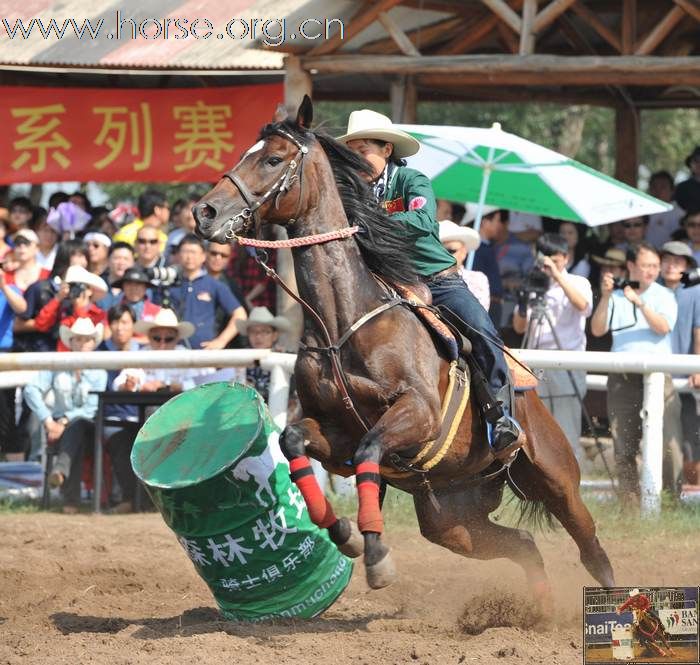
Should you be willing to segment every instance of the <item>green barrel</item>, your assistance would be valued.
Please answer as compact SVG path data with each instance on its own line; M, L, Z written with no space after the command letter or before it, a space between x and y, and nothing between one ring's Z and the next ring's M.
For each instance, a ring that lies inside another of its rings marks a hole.
M131 455L132 465L164 519L211 590L224 616L229 619L255 621L277 617L312 618L328 608L348 586L353 563L339 552L326 533L311 522L302 496L290 480L288 465L278 446L279 434L257 392L245 385L222 383L207 384L181 394L166 403L149 418L137 436Z

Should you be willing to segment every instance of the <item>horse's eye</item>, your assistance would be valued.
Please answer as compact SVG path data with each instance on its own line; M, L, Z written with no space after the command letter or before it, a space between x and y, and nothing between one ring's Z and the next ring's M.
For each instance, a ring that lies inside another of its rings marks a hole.
M276 166L282 162L282 158L273 155L273 156L268 157L266 161L266 164L270 166Z

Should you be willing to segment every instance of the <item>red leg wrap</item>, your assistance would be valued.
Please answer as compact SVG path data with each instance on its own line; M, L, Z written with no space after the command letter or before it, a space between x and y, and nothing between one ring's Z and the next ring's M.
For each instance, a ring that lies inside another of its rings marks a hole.
M290 460L290 472L305 501L311 521L321 528L328 528L336 522L337 518L330 504L323 493L312 471L311 464L308 457L304 456Z
M357 488L359 501L358 520L358 527L361 533L368 532L383 533L383 520L379 504L379 495L381 478L379 474L379 465L373 462L363 462L356 467Z

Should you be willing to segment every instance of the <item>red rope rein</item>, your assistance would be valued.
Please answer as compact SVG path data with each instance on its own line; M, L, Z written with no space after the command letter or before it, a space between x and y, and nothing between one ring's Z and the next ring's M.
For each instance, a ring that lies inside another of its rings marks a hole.
M236 236L234 237L240 245L268 249L291 248L319 244L339 239L350 237L361 229L357 226L352 226L340 230L285 240L272 241L268 240L261 240Z

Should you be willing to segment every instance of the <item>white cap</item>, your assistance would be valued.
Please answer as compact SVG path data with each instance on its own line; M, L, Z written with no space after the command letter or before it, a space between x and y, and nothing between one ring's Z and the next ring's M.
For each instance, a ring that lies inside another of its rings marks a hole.
M475 220L478 208L478 204L474 203L466 203L465 208L465 213L461 221L462 224L469 224ZM482 210L482 218L502 209L500 207L489 205L483 205Z

